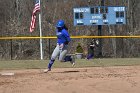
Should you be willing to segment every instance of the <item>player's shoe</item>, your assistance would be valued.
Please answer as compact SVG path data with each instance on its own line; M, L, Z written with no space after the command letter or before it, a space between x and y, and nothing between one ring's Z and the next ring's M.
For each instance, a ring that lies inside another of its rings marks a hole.
M73 56L71 57L72 59L70 62L72 65L73 68L75 65L75 58Z
M46 69L42 72L46 73L52 70L50 69Z
M76 66L75 65L75 61L73 64L72 62L72 67Z

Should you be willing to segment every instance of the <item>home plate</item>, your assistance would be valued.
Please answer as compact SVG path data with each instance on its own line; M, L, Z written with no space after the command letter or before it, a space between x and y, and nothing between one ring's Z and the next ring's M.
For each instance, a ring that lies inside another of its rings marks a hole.
M1 75L6 76L10 76L14 75L14 73L10 73L6 72L5 73L1 73Z

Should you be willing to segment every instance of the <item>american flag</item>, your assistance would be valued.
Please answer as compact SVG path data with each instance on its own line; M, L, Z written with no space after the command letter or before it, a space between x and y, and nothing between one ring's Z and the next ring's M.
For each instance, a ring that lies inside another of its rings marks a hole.
M40 11L40 0L35 0L35 4L32 14L32 16L30 28L30 32L33 32L35 27L36 19L36 12Z

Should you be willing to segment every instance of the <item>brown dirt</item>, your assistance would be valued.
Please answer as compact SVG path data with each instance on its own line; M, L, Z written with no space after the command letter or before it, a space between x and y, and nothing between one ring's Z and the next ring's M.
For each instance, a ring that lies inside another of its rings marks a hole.
M18 70L4 70L0 72L13 72L16 74L12 76L4 76L0 75L0 93L139 93L140 89L140 66L122 66L120 67L101 67L81 68L56 68L52 69L52 71L48 73L42 73L42 71L38 69Z

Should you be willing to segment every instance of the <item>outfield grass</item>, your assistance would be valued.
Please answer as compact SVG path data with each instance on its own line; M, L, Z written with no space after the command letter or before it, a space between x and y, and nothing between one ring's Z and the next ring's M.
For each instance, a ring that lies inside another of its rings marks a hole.
M140 58L104 58L102 59L94 59L87 61L89 60L83 59L76 59L76 67L95 67L110 66L127 66L136 65L140 65ZM49 61L50 60L11 60L9 61L0 61L0 69L35 69L46 68ZM66 68L71 67L71 64L68 62L62 63L57 61L55 62L53 67L56 68L63 68L61 67Z

